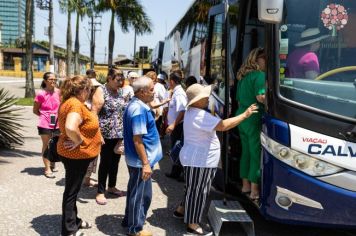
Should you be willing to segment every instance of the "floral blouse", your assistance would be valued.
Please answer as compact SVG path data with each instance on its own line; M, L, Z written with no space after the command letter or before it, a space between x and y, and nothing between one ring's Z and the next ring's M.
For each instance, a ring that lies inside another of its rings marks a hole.
M108 139L123 138L123 117L124 111L127 105L127 103L121 93L114 95L104 84L103 88L104 98L104 103L102 108L99 113L99 123L101 131L103 138Z

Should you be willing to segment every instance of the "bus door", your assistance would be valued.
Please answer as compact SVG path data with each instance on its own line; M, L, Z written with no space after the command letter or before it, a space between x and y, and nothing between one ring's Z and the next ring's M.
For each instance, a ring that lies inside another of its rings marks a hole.
M214 87L212 95L209 101L209 108L212 113L222 119L226 119L229 115L229 87L230 77L229 73L226 73L228 67L226 54L229 50L228 37L229 33L226 26L228 22L227 14L228 6L227 2L211 7L209 13L208 38L206 54L206 73L205 80L208 84L212 84ZM227 164L228 136L227 132L220 132L218 136L222 145L221 150L221 165L218 167L222 167L223 173L227 173ZM220 187L225 187L224 183L223 186L217 186Z

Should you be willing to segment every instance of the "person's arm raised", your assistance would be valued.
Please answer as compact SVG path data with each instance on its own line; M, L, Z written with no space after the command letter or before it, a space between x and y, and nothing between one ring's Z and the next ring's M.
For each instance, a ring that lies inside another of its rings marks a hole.
M258 108L256 104L252 104L249 108L247 108L245 112L237 116L223 120L220 121L215 128L216 131L226 131L231 129L232 128L233 128L239 124L244 120L249 117L254 113L255 113L259 112L257 110Z

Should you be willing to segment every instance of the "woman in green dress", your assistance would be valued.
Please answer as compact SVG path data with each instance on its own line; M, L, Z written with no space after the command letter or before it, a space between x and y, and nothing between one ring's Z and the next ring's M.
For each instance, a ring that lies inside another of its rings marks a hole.
M242 180L242 193L247 194L249 198L257 202L258 202L259 198L260 163L260 155L261 151L260 134L262 125L261 123L261 119L264 109L263 103L265 98L265 66L266 68L265 56L263 48L257 48L252 50L238 72L237 77L238 81L236 98L239 105L236 116L242 113L252 104L258 104L259 112L252 115L238 126L242 145L242 153L240 163L240 176Z

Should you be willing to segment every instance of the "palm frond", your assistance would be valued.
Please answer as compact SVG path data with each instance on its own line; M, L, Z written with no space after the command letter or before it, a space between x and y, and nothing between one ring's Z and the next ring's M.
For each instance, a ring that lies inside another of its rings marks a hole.
M15 145L19 145L23 144L23 137L21 133L22 129L21 121L23 120L20 113L18 112L22 110L22 108L13 105L17 102L17 98L11 95L3 87L0 90L0 148L10 148Z

